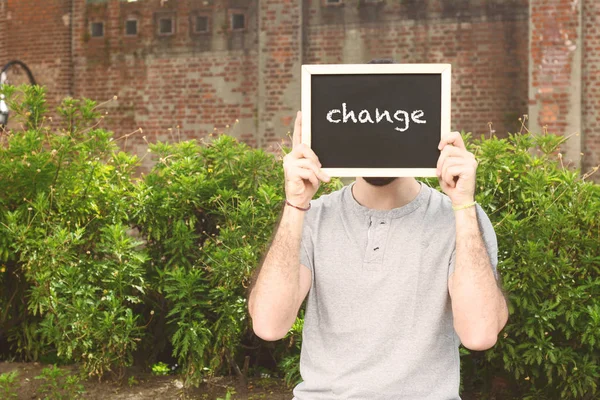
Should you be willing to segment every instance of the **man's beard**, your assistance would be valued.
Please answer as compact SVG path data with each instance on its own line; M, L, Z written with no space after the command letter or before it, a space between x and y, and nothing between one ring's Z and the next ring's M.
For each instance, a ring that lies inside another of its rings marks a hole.
M397 177L364 177L363 179L368 183L374 186L380 187L385 186L397 179Z

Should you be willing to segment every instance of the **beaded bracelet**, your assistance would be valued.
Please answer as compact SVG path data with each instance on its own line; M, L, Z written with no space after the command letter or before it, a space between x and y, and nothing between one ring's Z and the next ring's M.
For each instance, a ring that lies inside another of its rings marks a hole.
M455 211L466 209L472 207L476 205L478 203L475 201L471 202L473 203L468 203L464 205L458 206L454 206L453 204L452 209Z
M286 198L285 203L288 205L292 207L301 211L308 211L311 207L311 203L309 203L308 207L304 208L291 204Z

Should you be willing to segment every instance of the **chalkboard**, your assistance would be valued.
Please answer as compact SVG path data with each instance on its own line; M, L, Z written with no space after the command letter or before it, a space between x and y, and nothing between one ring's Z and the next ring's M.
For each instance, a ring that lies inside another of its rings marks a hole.
M449 64L371 64L347 65L302 65L302 141L310 146L316 153L325 171L332 176L434 176L439 153L438 146L442 133L450 131L450 74L451 68Z

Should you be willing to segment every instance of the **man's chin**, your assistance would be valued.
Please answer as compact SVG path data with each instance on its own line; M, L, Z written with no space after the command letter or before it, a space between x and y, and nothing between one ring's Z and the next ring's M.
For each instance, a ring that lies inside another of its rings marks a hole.
M363 177L364 180L371 185L379 187L385 186L391 183L397 179L397 177Z

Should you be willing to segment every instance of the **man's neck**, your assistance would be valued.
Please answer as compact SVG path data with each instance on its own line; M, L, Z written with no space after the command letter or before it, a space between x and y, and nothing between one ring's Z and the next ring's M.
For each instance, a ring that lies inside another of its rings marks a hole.
M375 186L368 183L362 178L358 177L355 184L352 187L352 193L356 201L363 206L371 209L380 210L389 210L403 206L409 203L416 198L420 190L420 184L413 178L398 178L387 185L383 186Z

